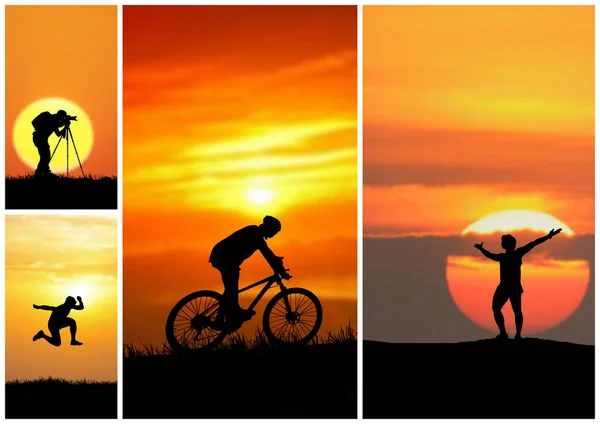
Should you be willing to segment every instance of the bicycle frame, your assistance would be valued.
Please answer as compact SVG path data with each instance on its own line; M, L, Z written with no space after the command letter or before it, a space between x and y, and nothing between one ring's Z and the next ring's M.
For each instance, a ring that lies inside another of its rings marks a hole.
M257 282L243 288L238 291L238 294L263 284L267 283L266 284L259 293L248 308L248 310L253 310L257 304L271 287L276 283L279 287L281 291L286 289L280 277L276 274L274 274Z

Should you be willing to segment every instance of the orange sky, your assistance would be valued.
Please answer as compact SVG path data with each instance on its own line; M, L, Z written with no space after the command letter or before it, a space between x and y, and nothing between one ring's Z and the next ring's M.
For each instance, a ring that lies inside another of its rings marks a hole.
M570 225L576 233L594 233L594 7L498 6L424 6L392 7L366 6L364 10L364 231L366 235L416 233L455 234L472 222L489 213L517 207L542 211L556 216ZM444 215L439 214L439 206L444 204Z
M44 377L113 381L117 380L117 221L115 217L22 215L6 217L6 268L5 299L6 381ZM56 306L62 304L67 296L81 296L84 304L84 310L72 310L69 316L75 320L78 328L77 339L85 344L77 347L69 345L70 337L68 328L61 330L62 346L55 347L40 339L34 343L31 338L41 329L49 334L47 324L51 312L33 309L33 304Z
M222 290L219 273L207 263L211 248L220 240L245 225L258 224L267 213L279 217L284 227L269 245L282 257L294 276L289 285L307 287L323 298L347 298L353 307L331 306L325 312L331 329L356 321L356 240L357 200L356 7L209 7L205 6L155 7L124 6L124 321L125 341L149 341L158 344L164 337L164 322L171 307L186 293L203 288ZM253 282L268 275L270 269L258 252L243 267L241 282Z
M83 164L85 173L113 176L117 174L117 6L5 6L6 31L5 62L6 94L5 131L6 175L20 175L32 171L18 156L14 147L13 126L20 112L36 100L51 97L61 97L75 103L87 113L93 125L94 135L92 151ZM31 130L20 132L18 143L32 143ZM72 131L77 147L86 142L78 138L77 123L72 123ZM49 140L52 150L59 139L53 135ZM71 150L71 161L75 162L75 153Z

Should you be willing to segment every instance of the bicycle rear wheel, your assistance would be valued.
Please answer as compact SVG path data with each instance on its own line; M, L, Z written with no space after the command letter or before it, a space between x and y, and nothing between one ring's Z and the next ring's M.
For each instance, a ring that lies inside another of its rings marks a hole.
M266 307L263 317L263 327L266 337L272 344L283 345L298 345L307 343L315 337L321 325L323 316L322 307L320 302L316 295L308 290L301 288L289 288L275 295L269 302Z
M222 342L226 335L224 332L211 328L211 324L216 318L220 302L222 295L216 292L208 290L204 290L189 294L178 302L171 311L167 319L166 326L166 337L169 344L175 351L194 351L211 348L216 346Z

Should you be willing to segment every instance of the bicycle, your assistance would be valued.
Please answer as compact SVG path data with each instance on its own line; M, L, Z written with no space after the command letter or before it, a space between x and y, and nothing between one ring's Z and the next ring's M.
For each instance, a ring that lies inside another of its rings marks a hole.
M271 298L266 307L262 318L263 330L269 342L274 345L297 345L306 344L315 337L321 325L323 316L321 303L315 294L306 289L298 287L288 288L284 285L280 276L276 273L257 282L240 289L237 293L241 293L261 285L265 285L252 302L247 310L252 311L268 290L274 287L279 287L280 291ZM240 322L230 328L218 329L212 327L218 312L222 294L211 290L201 290L187 295L174 306L167 319L166 326L166 334L167 340L172 349L176 351L190 351L207 350L217 346L230 334L240 329L244 322Z

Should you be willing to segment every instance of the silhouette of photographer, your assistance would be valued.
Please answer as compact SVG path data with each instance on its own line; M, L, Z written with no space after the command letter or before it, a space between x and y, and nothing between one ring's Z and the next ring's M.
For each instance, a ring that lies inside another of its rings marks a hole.
M37 149L40 159L36 170L35 175L39 177L52 175L49 165L51 159L50 146L48 140L51 134L54 133L59 137L64 137L71 120L76 120L76 116L70 116L63 110L59 110L55 114L45 111L40 114L31 122L35 130L33 133L33 142ZM64 127L61 131L59 127Z
M501 333L495 338L501 340L507 340L509 337L505 329L504 318L501 310L509 299L515 316L516 331L515 340L520 340L523 323L523 315L521 305L521 296L524 291L521 282L521 268L523 256L529 252L536 246L550 239L562 231L559 227L558 231L553 229L545 236L539 238L521 247L516 248L517 241L512 235L508 234L501 236L501 246L505 249L505 253L492 253L483 248L483 242L473 245L485 256L489 259L500 262L500 282L494 294L492 302L492 308L495 321Z
M281 229L281 222L272 216L265 216L261 224L247 226L235 232L215 245L208 260L221 274L224 290L221 304L216 318L211 327L218 329L224 325L226 317L227 322L241 323L250 319L256 313L240 307L238 293L241 264L253 254L256 250L260 251L275 273L279 274L282 278L287 279L291 278L283 266L283 257L276 256L266 243L266 239L274 237Z
M74 346L79 346L84 344L76 340L76 334L77 328L75 320L73 318L67 317L72 309L79 310L83 310L84 306L80 296L77 297L77 301L72 296L68 296L63 304L58 306L51 306L43 305L39 306L34 304L33 307L39 310L47 310L52 311L48 322L48 326L51 336L47 336L42 329L32 338L34 342L41 338L45 339L50 344L57 347L61 345L61 341L60 330L69 326L71 335L71 340L70 344ZM78 300L80 304L76 304Z

